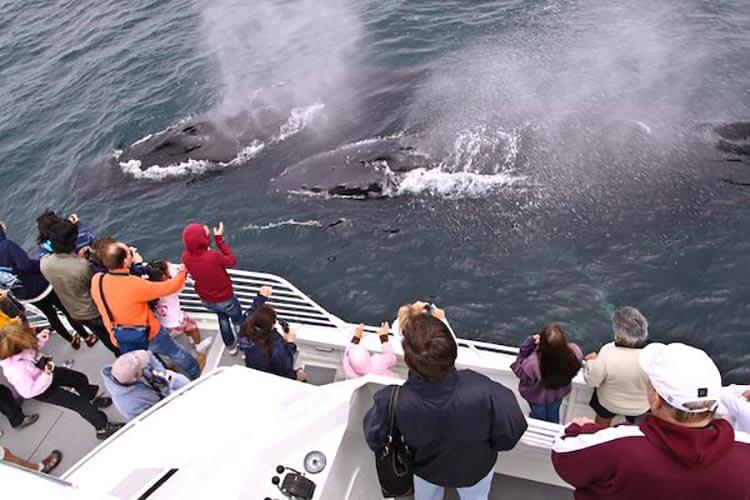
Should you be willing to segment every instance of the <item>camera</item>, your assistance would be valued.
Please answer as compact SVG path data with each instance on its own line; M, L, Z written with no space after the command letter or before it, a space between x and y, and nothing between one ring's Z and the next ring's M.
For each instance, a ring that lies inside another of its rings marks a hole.
M284 333L289 333L290 329L289 322L283 319L279 318L277 320L280 326L281 326Z
M150 366L146 366L143 371L143 374L146 381L153 389L165 396L169 394L172 377L170 373L165 370L155 370Z
M45 370L47 365L51 360L52 362L52 358L48 356L42 356L35 362L35 367L41 370Z

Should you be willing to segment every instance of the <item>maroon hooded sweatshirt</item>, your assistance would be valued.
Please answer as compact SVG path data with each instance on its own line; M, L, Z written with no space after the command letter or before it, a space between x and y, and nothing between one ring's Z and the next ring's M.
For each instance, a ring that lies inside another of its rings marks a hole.
M680 426L648 415L640 426L624 425L606 429L596 424L577 425L572 423L553 444L552 459L555 469L561 478L576 488L575 496L576 500L664 500L668 499L697 500L727 499L738 500L750 500L750 434L735 433L728 421L717 419L704 428L691 428Z
M215 240L220 252L209 248L211 238L206 234L203 224L193 223L185 227L183 234L183 241L185 249L182 255L182 261L195 282L195 289L200 298L206 302L215 303L223 302L231 299L234 294L232 284L226 268L235 266L237 261L230 248L224 241L222 236L215 236Z

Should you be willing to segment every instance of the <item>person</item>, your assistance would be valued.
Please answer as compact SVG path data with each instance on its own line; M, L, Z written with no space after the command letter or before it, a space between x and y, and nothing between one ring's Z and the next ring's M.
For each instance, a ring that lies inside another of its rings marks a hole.
M429 314L434 316L447 324L446 314L444 310L430 303L419 300L412 303L401 306L397 313L397 317L393 325L393 330L402 335L404 330L408 325L410 319L423 314Z
M55 292L66 309L73 318L91 330L116 357L120 354L119 349L111 342L109 333L105 326L101 316L90 294L90 287L93 274L90 264L85 257L79 256L75 253L78 236L78 227L67 220L61 219L50 224L46 229L46 233L52 252L40 260L40 270Z
M186 349L175 342L161 325L149 307L149 301L175 293L184 286L187 275L185 268L181 267L175 278L160 282L151 282L130 273L134 257L133 249L118 241L107 246L103 257L103 261L109 272L95 274L91 284L90 293L109 332L112 343L118 345L114 332L114 324L137 326L146 326L148 330L148 348L156 354L168 356L190 379L196 379L200 374L200 368L196 360Z
M521 345L516 360L510 367L519 379L519 393L530 405L530 417L554 423L560 423L559 412L562 401L571 391L571 381L581 368L582 352L579 346L570 342L567 335L560 325L551 323L544 326L539 334L528 336Z
M55 292L41 273L39 260L29 258L28 254L15 243L6 237L4 224L0 222L0 270L12 273L20 279L20 285L12 290L15 297L37 307L47 319L52 329L65 339L76 350L80 348L81 339L85 340L87 346L92 347L98 340L96 336L90 335L83 325L73 319L63 305ZM59 319L57 311L62 312L76 333L72 336Z
M191 223L184 228L183 235L183 241L185 249L182 255L182 261L195 281L195 290L204 306L211 311L217 313L222 339L230 354L235 355L238 349L237 342L230 320L238 331L243 323L243 316L240 302L235 295L230 277L227 272L227 268L235 266L237 261L230 247L224 241L224 225L221 221L218 227L213 229L214 239L219 251L210 248L210 232L208 227L197 223Z
M606 428L587 418L576 419L553 442L552 463L560 477L575 488L575 499L582 500L682 499L686 500L723 499L746 500L750 498L750 435L735 432L726 420L714 418L721 391L721 375L710 357L704 351L679 343L667 344L650 344L639 353L639 362L647 377L647 395L650 412L638 426L624 425Z
M112 397L115 406L122 415L131 420L139 415L161 400L188 384L189 380L183 375L166 369L151 352L141 350L136 350L124 354L115 360L111 366L106 366L101 370L105 386Z
M91 251L93 244L96 239L95 233L87 226L81 223L77 214L72 214L66 219L57 215L54 211L47 209L37 219L38 236L36 241L39 246L39 259L54 252L49 231L53 225L65 219L77 228L77 236L74 247L74 253L79 256L87 258Z
M6 290L0 290L0 328L11 321L16 320L21 322L28 325L28 321L25 315L25 307L19 302Z
M356 329L349 345L345 351L343 359L343 368L346 378L351 379L360 377L367 374L373 374L396 378L401 378L391 369L397 364L397 358L392 346L389 344L389 335L390 327L387 322L383 322L378 333L382 348L382 353L371 354L360 342L364 334L364 325L360 324Z
M73 410L90 423L96 430L96 438L105 439L118 430L123 425L110 423L106 414L99 409L109 407L112 402L110 398L98 395L99 387L90 383L85 374L65 367L57 367L52 360L41 352L49 338L49 330L45 329L35 335L33 329L18 322L11 322L0 329L0 365L7 380L23 398L34 399ZM66 389L75 389L74 393Z
M39 418L38 414L25 415L22 410L21 406L9 388L3 384L0 384L0 413L6 416L12 428L22 429L33 425Z
M160 298L154 307L154 311L161 325L169 330L171 334L184 334L190 339L198 354L198 361L201 368L205 363L205 354L212 344L213 336L202 340L196 321L181 309L179 295L180 291ZM161 282L174 277L170 270L170 266L164 261L156 261L146 265L146 274L150 281Z
M488 499L498 452L512 449L521 438L527 427L527 422L511 390L481 374L470 370L456 370L457 345L453 335L445 323L431 315L421 314L410 319L403 332L404 359L409 370L407 380L400 388L395 413L395 420L403 437L413 454L414 490L416 500L442 499L444 487L456 487L462 500ZM395 386L388 386L374 394L374 404L365 415L363 424L367 444L374 452L380 452L387 443L389 428L389 402Z
M721 396L721 411L733 425L736 431L750 433L750 385L733 385L723 388Z
M587 386L595 388L590 403L596 414L596 422L604 427L611 425L612 419L618 415L623 415L629 423L635 422L636 418L644 414L648 409L648 402L646 396L646 378L638 363L638 358L648 336L648 321L635 307L624 306L617 309L612 316L612 326L614 334L614 341L603 346L598 353L590 353L584 357L583 368L583 376Z
M296 341L296 333L286 323L282 325L284 329L284 337L276 329L277 316L273 308L267 305L262 305L242 325L240 332L240 338L239 347L245 355L245 363L246 367L305 382L308 378L302 369L294 370L294 355L297 350Z
M62 453L58 450L54 450L40 462L34 463L27 461L13 454L6 448L0 446L0 459L13 464L32 470L44 473L49 473L57 467L62 459Z

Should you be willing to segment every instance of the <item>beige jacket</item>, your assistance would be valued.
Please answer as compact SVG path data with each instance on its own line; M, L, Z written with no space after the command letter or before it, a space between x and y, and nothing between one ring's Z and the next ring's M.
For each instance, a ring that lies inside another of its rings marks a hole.
M613 343L609 343L601 348L596 359L584 362L583 375L587 385L596 388L599 401L604 407L614 413L627 416L638 416L648 411L649 407L647 399L647 378L640 366L638 361L641 349L635 348L618 347Z

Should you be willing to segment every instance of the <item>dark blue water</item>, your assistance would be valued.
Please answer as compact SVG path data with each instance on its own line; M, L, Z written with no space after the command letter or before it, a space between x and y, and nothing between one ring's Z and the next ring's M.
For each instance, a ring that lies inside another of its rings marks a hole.
M224 222L242 268L280 273L345 320L375 323L392 317L398 304L423 297L444 305L460 336L513 344L548 320L561 321L585 348L596 349L610 337L609 317L617 305L637 305L650 319L653 339L690 342L710 351L729 381L750 379L750 242L750 188L730 182L750 182L750 162L715 150L710 125L750 119L750 4L743 0L678 0L606 2L506 1L489 2L365 1L112 1L0 1L0 174L3 180L1 218L8 222L10 236L32 250L36 215L46 207L77 213L101 234L113 234L140 247L148 258L178 258L181 230L187 222ZM255 90L284 81L300 104L276 139L244 160L210 173L200 164L164 166L147 174L124 173L115 152L151 133L213 109L240 109ZM383 136L415 137L420 147L441 161L441 167L407 176L388 199L364 201L275 193L270 180L289 166L322 151Z

